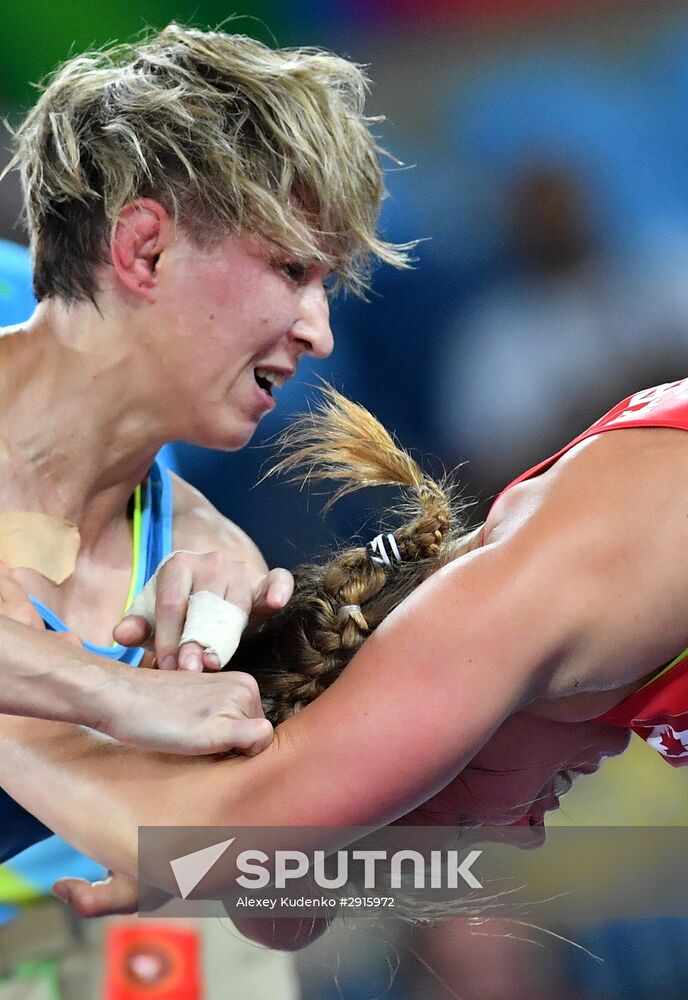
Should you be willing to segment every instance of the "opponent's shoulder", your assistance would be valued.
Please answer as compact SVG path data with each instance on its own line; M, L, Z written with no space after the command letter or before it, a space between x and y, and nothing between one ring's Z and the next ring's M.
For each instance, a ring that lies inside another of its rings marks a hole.
M178 549L190 549L196 551L210 551L221 550L229 552L237 559L252 562L262 570L267 571L267 567L257 546L239 526L218 511L202 493L175 473L170 472L173 490L173 548Z
M688 549L688 433L668 428L628 429L593 436L575 447L538 478L518 484L496 504L486 529L486 545L518 554L515 564L531 567L528 576L531 595L547 616L553 615L573 654L563 658L548 693L549 697L608 690L635 682L674 657L686 645L685 611L688 592L688 562L679 555Z
M688 434L685 430L657 426L609 430L589 437L575 445L544 471L509 488L498 497L486 519L485 538L490 539L515 530L535 515L542 516L585 518L586 513L595 513L599 525L605 514L617 525L627 516L633 516L643 497L660 499L672 509L676 503L683 510L684 488L688 489ZM620 505L611 506L615 498Z

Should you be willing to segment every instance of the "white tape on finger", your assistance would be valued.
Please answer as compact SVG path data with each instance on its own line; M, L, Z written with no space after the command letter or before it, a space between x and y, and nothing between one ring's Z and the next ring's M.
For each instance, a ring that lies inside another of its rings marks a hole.
M248 620L247 614L236 605L226 601L210 591L200 591L190 595L186 619L180 643L195 642L202 646L206 652L214 652L217 656L221 666L225 666L230 660L237 648Z
M200 591L189 596L185 623L180 643L196 642L208 652L215 652L222 667L227 664L236 650L249 617L237 606L208 591ZM136 597L127 611L127 615L140 615L145 619L154 634L156 623L156 609L157 581L161 568L178 553L173 552L162 561L154 574ZM184 553L188 550L177 550Z
M155 613L157 581L157 572L148 581L132 602L129 608L126 612L126 616L133 615L138 615L144 617L152 631L155 629Z

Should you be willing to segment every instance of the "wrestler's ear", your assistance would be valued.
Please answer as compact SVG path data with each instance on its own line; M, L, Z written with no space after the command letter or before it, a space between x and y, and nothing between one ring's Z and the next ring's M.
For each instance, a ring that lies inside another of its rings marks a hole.
M169 214L161 204L153 199L141 198L126 205L121 211L112 236L110 246L112 264L118 278L128 290L152 303L156 300L156 269L159 257L171 241L173 228Z

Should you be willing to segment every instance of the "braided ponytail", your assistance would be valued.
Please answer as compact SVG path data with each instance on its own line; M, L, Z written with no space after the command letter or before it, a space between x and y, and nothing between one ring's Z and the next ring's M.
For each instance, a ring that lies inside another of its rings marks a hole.
M410 516L410 522L395 532L395 538L403 561L437 557L452 520L458 512L453 511L454 490L446 481L439 483L426 474L408 452L404 450L369 411L340 394L332 386L324 385L322 399L314 410L298 418L282 435L279 442L280 450L288 453L272 469L268 475L286 473L290 480L305 483L312 481L332 480L341 483L324 507L325 512L340 498L364 487L387 485L399 486L405 491L406 503L398 512Z
M306 565L295 573L295 593L288 605L243 640L230 666L253 673L259 681L267 715L275 724L294 713L325 690L344 668L360 645L392 610L444 561L465 531L459 522L460 509L452 485L432 479L365 408L351 401L326 384L320 401L313 411L298 418L279 440L282 457L268 474L286 474L290 480L302 483L329 480L339 483L324 510L345 495L367 486L396 485L403 491L403 502L389 514L402 523L393 534L401 561L393 564L373 557L368 547L343 548L324 565Z

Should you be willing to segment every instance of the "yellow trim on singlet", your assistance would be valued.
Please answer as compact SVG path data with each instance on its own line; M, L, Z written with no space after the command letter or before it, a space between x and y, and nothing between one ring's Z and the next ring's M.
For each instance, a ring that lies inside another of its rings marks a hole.
M141 551L142 511L142 488L140 483L135 487L133 500L132 537L133 546L132 561L132 569L130 585L122 614L126 613L134 598L138 576Z
M132 533L132 543L133 547L132 558L132 569L129 588L122 612L121 618L125 616L135 596L141 553L142 515L142 487L139 483L135 488L133 498ZM113 647L119 644L116 642L112 642Z
M681 662L688 657L688 648L683 651L669 663L653 676L634 692L634 694L645 689L667 673Z
M6 863L0 869L0 905L17 905L30 903L43 896L43 892L35 887L23 876L13 871Z

